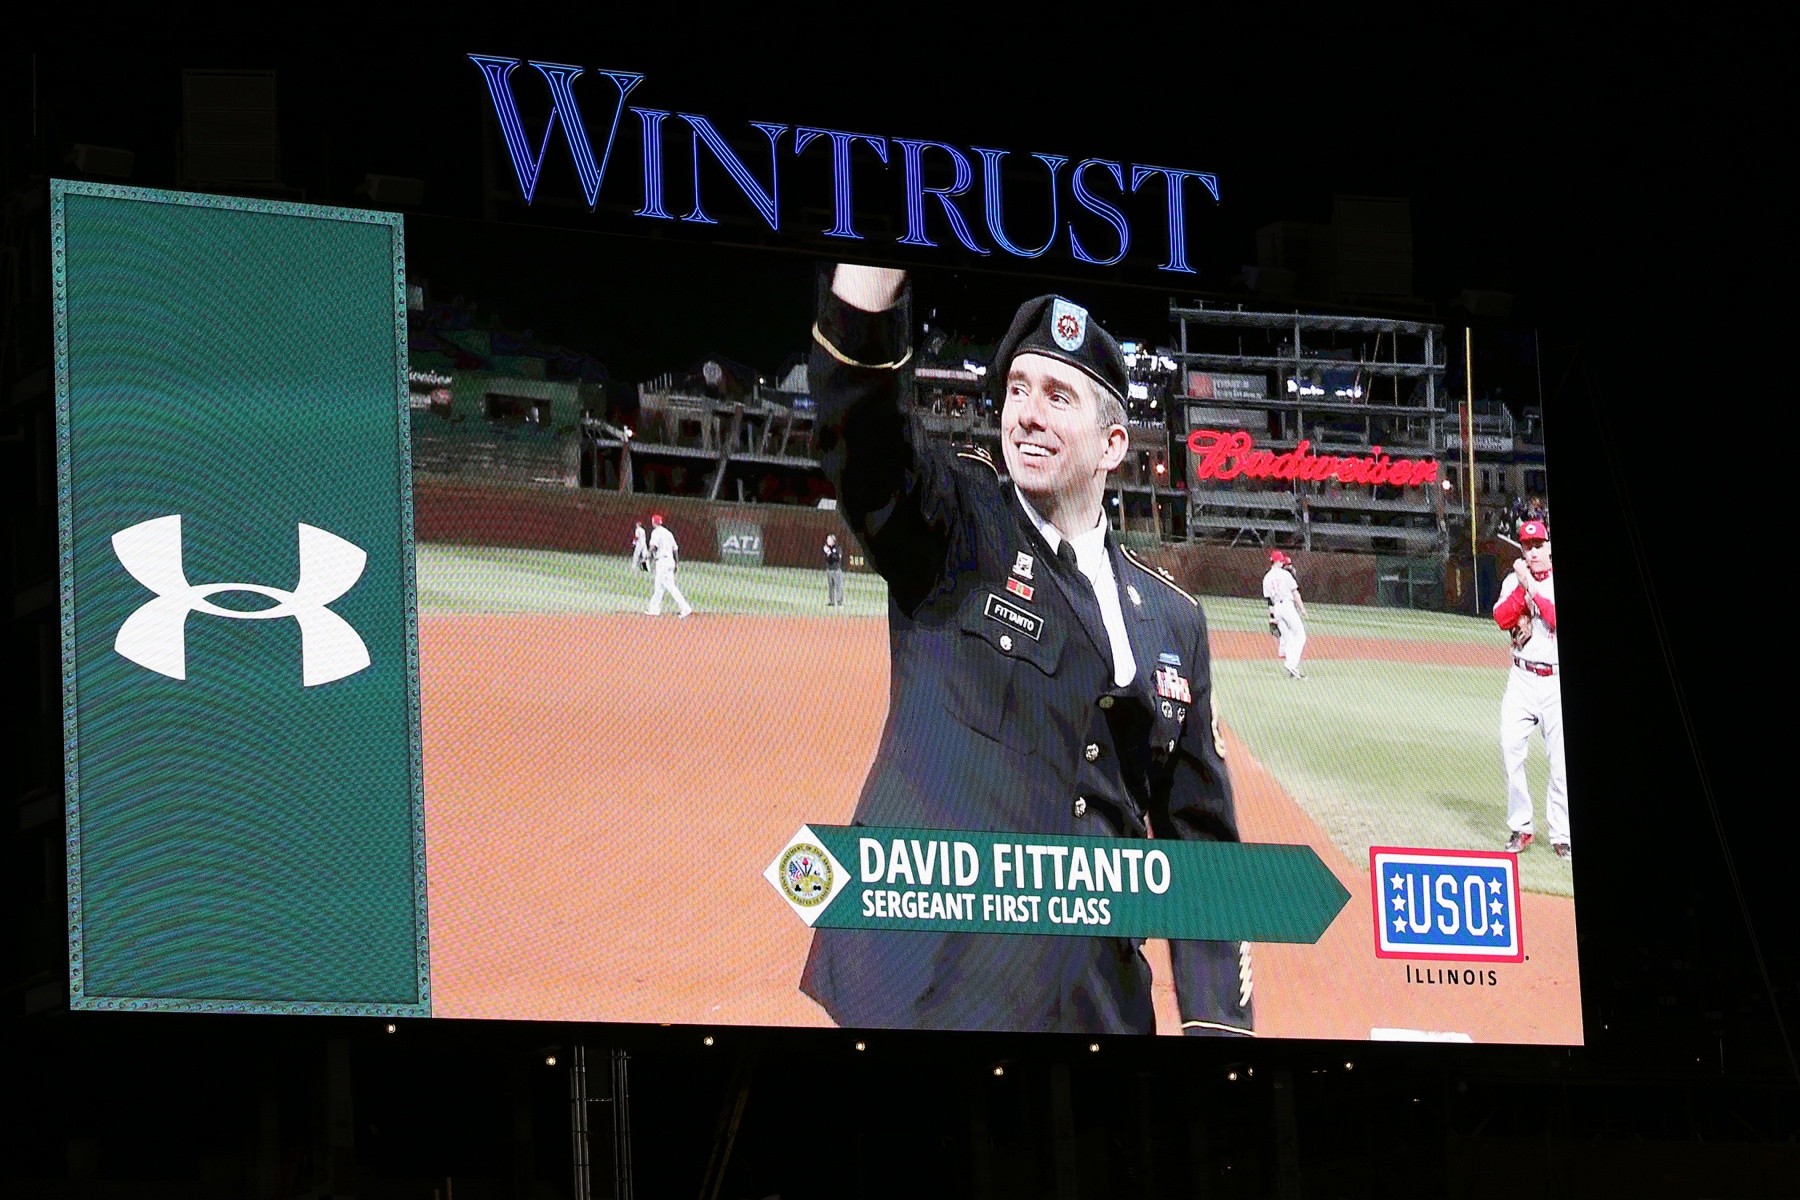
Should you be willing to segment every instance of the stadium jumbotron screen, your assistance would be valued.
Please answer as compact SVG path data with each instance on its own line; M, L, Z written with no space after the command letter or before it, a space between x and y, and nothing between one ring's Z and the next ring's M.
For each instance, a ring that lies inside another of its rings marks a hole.
M1310 308L1219 308L1140 288L937 269L898 270L692 242L568 235L534 258L455 222L62 182L54 188L72 1002L79 1009L345 1013L532 1020L1579 1044L1582 1032L1542 423L1468 395L1467 379L1509 371L1505 345L1471 365L1458 327ZM585 340L556 344L505 321L513 297L534 286L580 291Z

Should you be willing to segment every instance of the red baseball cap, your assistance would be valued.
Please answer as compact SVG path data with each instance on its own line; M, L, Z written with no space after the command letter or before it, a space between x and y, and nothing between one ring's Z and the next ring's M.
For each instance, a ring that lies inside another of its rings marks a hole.
M1535 520L1529 520L1520 524L1518 532L1518 539L1521 544L1528 542L1545 542L1551 539L1545 522Z
M1272 549L1269 553L1269 558L1270 562L1283 563L1290 561L1289 556L1281 550L1277 549Z
M653 514L651 517L651 522L653 525L660 526L663 524L663 518L661 514Z

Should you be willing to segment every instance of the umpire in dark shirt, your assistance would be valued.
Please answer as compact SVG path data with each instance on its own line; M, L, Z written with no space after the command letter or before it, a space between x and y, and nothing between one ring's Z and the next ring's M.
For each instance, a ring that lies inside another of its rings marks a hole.
M857 824L1103 837L1238 840L1231 793L1212 703L1207 632L1196 601L1118 545L1103 515L1106 478L1126 454L1124 363L1118 345L1078 304L1048 295L1025 303L1000 345L989 378L1000 394L1004 473L984 452L934 443L899 403L910 356L908 295L901 272L840 264L822 294L809 371L820 415L824 461L838 490L839 508L889 588L891 679L887 724L853 817ZM842 1026L1154 1033L1150 971L1137 939L817 929L800 986ZM1250 1034L1253 1028L1249 948L1238 943L1174 942L1173 966L1183 1028L1189 1033Z
M845 572L843 550L838 544L836 534L829 534L826 539L823 549L827 582L828 606L842 606L845 601Z

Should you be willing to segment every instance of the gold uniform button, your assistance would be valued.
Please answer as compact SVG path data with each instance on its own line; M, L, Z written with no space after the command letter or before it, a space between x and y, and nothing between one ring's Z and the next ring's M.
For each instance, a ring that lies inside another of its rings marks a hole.
M1002 635L999 640L999 644L1001 649L1009 652L1012 648L1013 643L1010 635Z
M1099 707L1103 710L1110 710L1114 705L1114 698L1110 695L1104 695L1099 698L1098 703Z
M1094 743L1090 743L1085 747L1084 754L1085 760L1090 763L1095 762L1100 755L1100 747Z
M1083 797L1077 797L1074 802L1073 807L1073 814L1076 818L1080 818L1084 816L1087 810L1087 800Z

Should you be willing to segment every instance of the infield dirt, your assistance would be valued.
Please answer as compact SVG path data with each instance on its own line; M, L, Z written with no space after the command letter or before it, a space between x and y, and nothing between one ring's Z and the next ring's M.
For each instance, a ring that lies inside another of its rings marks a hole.
M884 619L696 615L685 620L616 615L422 615L420 632L433 1012L450 1017L710 1024L830 1025L830 1019L796 988L810 935L762 877L762 870L801 823L848 824L886 713L889 657ZM1242 836L1248 841L1310 844L1352 896L1317 946L1256 945L1253 955L1257 1033L1263 1036L1365 1040L1375 1028L1468 1036L1478 1042L1579 1043L1582 1035L1572 902L1526 892L1522 923L1528 958L1521 964L1407 964L1374 956L1368 862L1347 859L1228 728L1224 729ZM1322 636L1308 641L1308 658L1355 658L1505 668L1504 647ZM1179 1031L1164 944L1150 943L1160 1033ZM1266 634L1214 632L1215 657L1267 658ZM1449 966L1494 972L1497 983L1441 983Z

